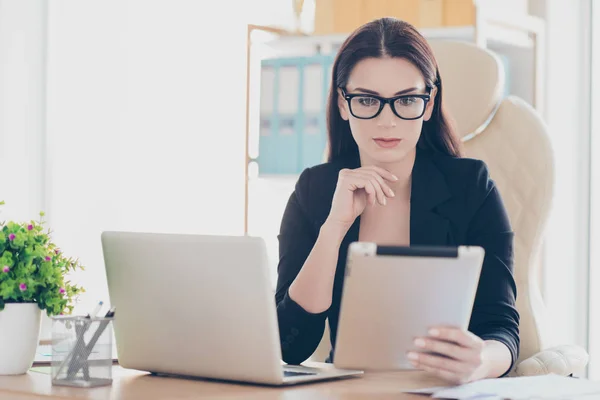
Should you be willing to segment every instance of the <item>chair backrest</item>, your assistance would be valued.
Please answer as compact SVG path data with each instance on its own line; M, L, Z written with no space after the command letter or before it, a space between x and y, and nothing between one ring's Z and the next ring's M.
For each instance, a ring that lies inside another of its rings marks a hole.
M540 291L540 258L543 234L548 217L552 196L554 171L553 166L553 154L545 125L536 111L524 101L514 96L504 97L504 73L503 64L497 56L489 51L467 42L440 40L429 40L437 59L443 83L443 101L457 128L460 137L464 140L466 156L483 160L487 165L491 176L499 189L507 210L515 236L514 245L514 273L517 286L517 307L520 314L520 336L521 342L520 361L550 346L549 333L545 328L545 310ZM327 329L322 341L312 358L321 362L329 352L329 333Z
M498 57L489 51L466 42L431 40L431 44L437 59L444 87L443 100L450 114L455 120L459 135L463 138L466 156L483 160L487 165L504 201L515 234L514 249L514 272L517 285L517 305L520 315L521 359L525 359L548 346L548 332L544 330L545 311L539 287L540 279L540 258L543 234L548 217L552 197L553 183L553 154L545 125L536 111L521 99L511 96L503 99L504 74L503 65Z

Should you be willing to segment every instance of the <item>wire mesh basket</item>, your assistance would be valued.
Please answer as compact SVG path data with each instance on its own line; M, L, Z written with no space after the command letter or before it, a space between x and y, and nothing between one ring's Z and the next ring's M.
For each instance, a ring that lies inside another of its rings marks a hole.
M113 338L112 329L113 318L97 318L61 316L52 318L52 362L51 366L52 384L57 385L83 387L92 387L108 385L112 384L112 342Z

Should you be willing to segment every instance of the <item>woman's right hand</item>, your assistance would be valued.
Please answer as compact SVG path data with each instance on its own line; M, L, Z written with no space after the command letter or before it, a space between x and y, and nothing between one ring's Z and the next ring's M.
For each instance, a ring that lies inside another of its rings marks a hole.
M386 205L386 198L391 198L396 196L386 181L394 182L399 179L388 171L382 168L374 166L367 166L355 169L343 169L340 171L335 192L333 197L332 206L328 217L326 223L348 230L358 216L362 214L368 204L373 205L377 202L381 205Z

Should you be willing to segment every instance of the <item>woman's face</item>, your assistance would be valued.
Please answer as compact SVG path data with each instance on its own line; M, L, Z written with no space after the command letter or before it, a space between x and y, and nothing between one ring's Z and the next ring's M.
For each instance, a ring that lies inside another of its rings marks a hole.
M390 163L400 161L415 149L421 133L423 122L430 119L434 104L436 89L431 92L431 100L425 104L422 98L407 96L393 102L396 112L403 117L413 118L423 113L421 118L410 120L401 119L390 109L390 104L386 104L378 115L371 119L362 119L357 117L369 117L376 113L381 102L370 95L388 98L404 95L421 95L430 94L420 71L410 62L403 58L385 58L367 58L356 64L349 77L345 90L346 95L360 94L365 96L354 96L350 101L351 107L344 97L342 89L338 89L338 106L343 119L349 121L352 134L358 146L361 159L373 163Z

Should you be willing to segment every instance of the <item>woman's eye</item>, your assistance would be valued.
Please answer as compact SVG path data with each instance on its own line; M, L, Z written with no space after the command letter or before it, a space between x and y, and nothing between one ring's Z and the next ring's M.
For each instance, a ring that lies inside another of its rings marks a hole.
M419 100L417 97L404 97L400 99L398 99L398 104L399 102L401 106L406 107L412 106L414 104Z
M417 98L415 97L408 97L404 98L401 98L397 100L400 105L403 106L410 106L416 103L417 102Z
M361 106L365 106L369 107L378 106L379 104L378 100L374 98L368 97L361 97L357 99L359 100L358 101Z

